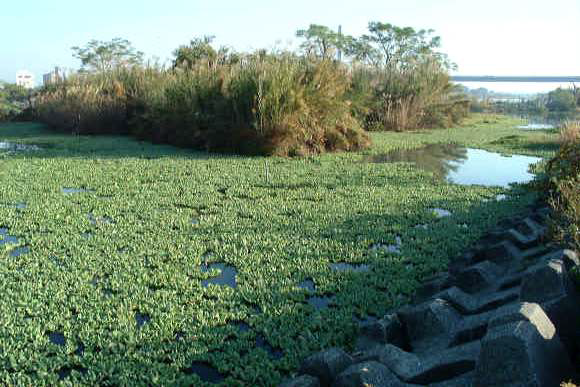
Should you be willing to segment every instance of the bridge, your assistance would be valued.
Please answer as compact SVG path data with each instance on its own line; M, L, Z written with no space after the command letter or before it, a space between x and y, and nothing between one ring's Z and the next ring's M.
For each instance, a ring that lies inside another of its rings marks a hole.
M451 76L451 80L457 82L526 82L530 83L543 82L551 82L555 83L562 82L573 82L580 83L580 76L478 76L456 75Z

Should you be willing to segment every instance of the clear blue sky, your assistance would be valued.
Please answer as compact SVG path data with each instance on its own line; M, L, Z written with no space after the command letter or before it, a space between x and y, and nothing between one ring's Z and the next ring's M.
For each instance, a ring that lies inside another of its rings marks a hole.
M580 75L580 0L359 0L353 1L331 0L206 0L103 0L91 2L66 0L7 0L0 3L2 41L0 45L0 79L13 82L16 70L27 69L35 73L37 81L55 65L78 68L80 64L72 58L70 47L83 44L92 39L109 40L117 36L128 39L148 56L166 60L177 46L186 43L194 36L215 35L217 44L228 45L240 50L295 44L294 32L313 23L336 27L340 24L346 34L359 35L365 32L367 23L374 20L418 28L433 28L442 39L443 49L459 66L458 73L481 75Z

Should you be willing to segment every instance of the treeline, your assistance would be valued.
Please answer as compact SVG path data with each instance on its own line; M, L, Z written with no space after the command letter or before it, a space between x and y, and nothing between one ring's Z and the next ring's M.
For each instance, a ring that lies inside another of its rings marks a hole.
M115 133L131 134L143 139L193 148L251 154L302 155L329 151L361 149L369 145L368 130L403 130L428 127L446 127L459 122L469 111L468 100L455 89L448 75L451 65L446 56L436 51L441 41L429 31L398 27L373 21L369 26L369 33L357 38L342 35L323 26L313 25L296 33L302 39L301 54L283 51L242 53L224 47L214 48L211 37L195 39L175 51L172 66L168 68L142 64L142 53L136 51L127 40L115 39L110 42L91 41L84 47L74 47L73 51L83 64L81 72L43 90L36 99L35 105L38 118L53 127L84 134Z
M509 101L493 100L493 94L485 93L486 89L481 89L466 91L472 97L471 110L475 112L488 112L514 114L537 114L560 113L571 113L580 110L580 89L574 85L569 88L558 88L548 93L542 94L530 99L522 99L519 101Z

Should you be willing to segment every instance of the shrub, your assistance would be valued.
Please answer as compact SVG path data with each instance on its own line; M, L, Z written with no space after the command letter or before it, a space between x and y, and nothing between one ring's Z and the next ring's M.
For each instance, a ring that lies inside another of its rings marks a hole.
M369 139L352 115L346 94L351 82L347 68L342 64L327 60L309 60L289 54L267 55L260 53L232 61L213 61L200 59L183 67L178 66L170 70L155 68L132 68L91 75L79 75L43 93L37 102L38 117L52 126L80 133L131 133L143 139L202 149L253 154L299 155L329 151L361 149L369 145Z
M371 68L359 67L354 69L352 92L355 103L353 107L355 116L359 117L367 130L392 130L401 131L409 129L437 127L448 127L459 122L468 115L470 103L466 97L456 92L447 72L438 61L426 61L406 67L390 68Z
M545 179L539 184L539 188L542 192L547 193L549 202L554 211L551 221L550 228L551 234L554 239L579 251L580 251L580 140L577 136L574 141L568 141L563 143L556 156L547 163L545 169Z

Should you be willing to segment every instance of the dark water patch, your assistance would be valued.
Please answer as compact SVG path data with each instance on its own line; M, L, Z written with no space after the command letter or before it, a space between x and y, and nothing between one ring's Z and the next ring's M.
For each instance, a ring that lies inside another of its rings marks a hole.
M360 317L355 314L354 316L353 314L353 320L354 320L356 324L361 325L366 323L375 322L378 320L378 317L369 315L363 316L365 317Z
M113 296L117 293L110 288L102 288L101 291L104 297L108 298Z
M158 291L160 291L166 289L166 287L162 285L154 284L149 284L147 287L149 291L149 292L154 293Z
M179 341L185 339L185 332L179 330L174 332L174 338Z
M76 371L84 375L88 372L88 369L84 367L76 365L72 366L64 366L57 370L57 374L59 378L61 381L67 378L71 375L72 371Z
M245 322L241 320L237 320L229 322L229 324L235 327L239 332L244 333L250 331L251 329L250 325Z
M60 346L65 346L66 344L66 339L63 333L59 332L48 332L47 335L51 343Z
M308 291L313 292L317 289L316 288L315 284L312 279L306 279L298 284L298 287L304 289Z
M206 287L212 284L220 286L228 286L232 288L236 288L237 286L236 278L237 274L237 271L235 267L228 265L224 263L211 263L209 264L204 264L200 265L202 272L208 272L212 270L218 270L221 272L218 276L204 280L202 280L202 286Z
M16 237L12 236L8 234L8 230L5 228L0 228L0 246L11 244L18 244L20 240Z
M107 216L99 217L95 217L94 214L90 213L88 215L87 213L87 218L91 224L95 225L100 224L114 224L114 223L113 219Z
M58 256L52 255L48 257L48 258L51 263L59 268L62 268L64 265L64 261L59 258Z
M409 162L432 173L438 178L454 184L467 185L500 186L507 187L512 183L525 183L533 179L534 175L528 171L530 165L538 162L542 158L518 155L508 156L480 149L468 148L454 144L432 144L416 149L395 150L387 153L368 157L366 162L381 163Z
M430 210L432 214L434 214L437 218L441 218L451 216L452 214L452 212L448 210L439 208L431 208Z
M344 262L340 262L338 263L330 263L330 268L335 271L344 272L344 271L361 272L365 272L370 270L370 265L366 264L353 264Z
M244 304L255 314L261 314L262 312L262 311L261 307L257 304L252 302L246 301L244 301Z
M19 151L37 151L42 149L39 146L31 144L23 144L10 142L0 141L0 150Z
M85 347L83 343L81 342L79 343L78 344L76 350L75 349L74 354L78 356L82 356L84 355Z
M13 257L18 257L22 255L28 254L30 252L30 248L26 246L22 247L19 247L15 249L14 249L10 252L10 256Z
M93 234L89 232L85 232L80 235L85 239L91 239L93 236Z
M205 362L193 362L191 367L184 369L183 372L188 375L196 374L202 381L210 383L217 383L222 382L226 377L216 369L209 364Z
M137 328L139 329L143 327L146 324L150 322L151 318L149 315L138 312L136 312L135 315L135 319Z
M27 204L23 202L18 202L20 203L11 203L5 204L3 205L9 208L21 209L25 209L27 208Z
M79 188L63 187L62 189L62 193L66 194L85 193L89 192L93 192L94 191L89 189L83 188Z
M312 296L307 299L307 302L317 310L320 310L328 308L333 302L334 300L334 296Z
M371 253L377 253L381 251L394 254L401 254L402 240L401 236L397 235L395 238L395 244L391 244L377 243L371 245L369 249Z
M200 224L200 220L197 218L192 218L191 223L191 224L195 226Z
M280 349L275 348L267 341L263 335L259 334L258 336L257 334L255 346L262 349L267 352L270 358L276 360L281 358L285 355L284 354Z

